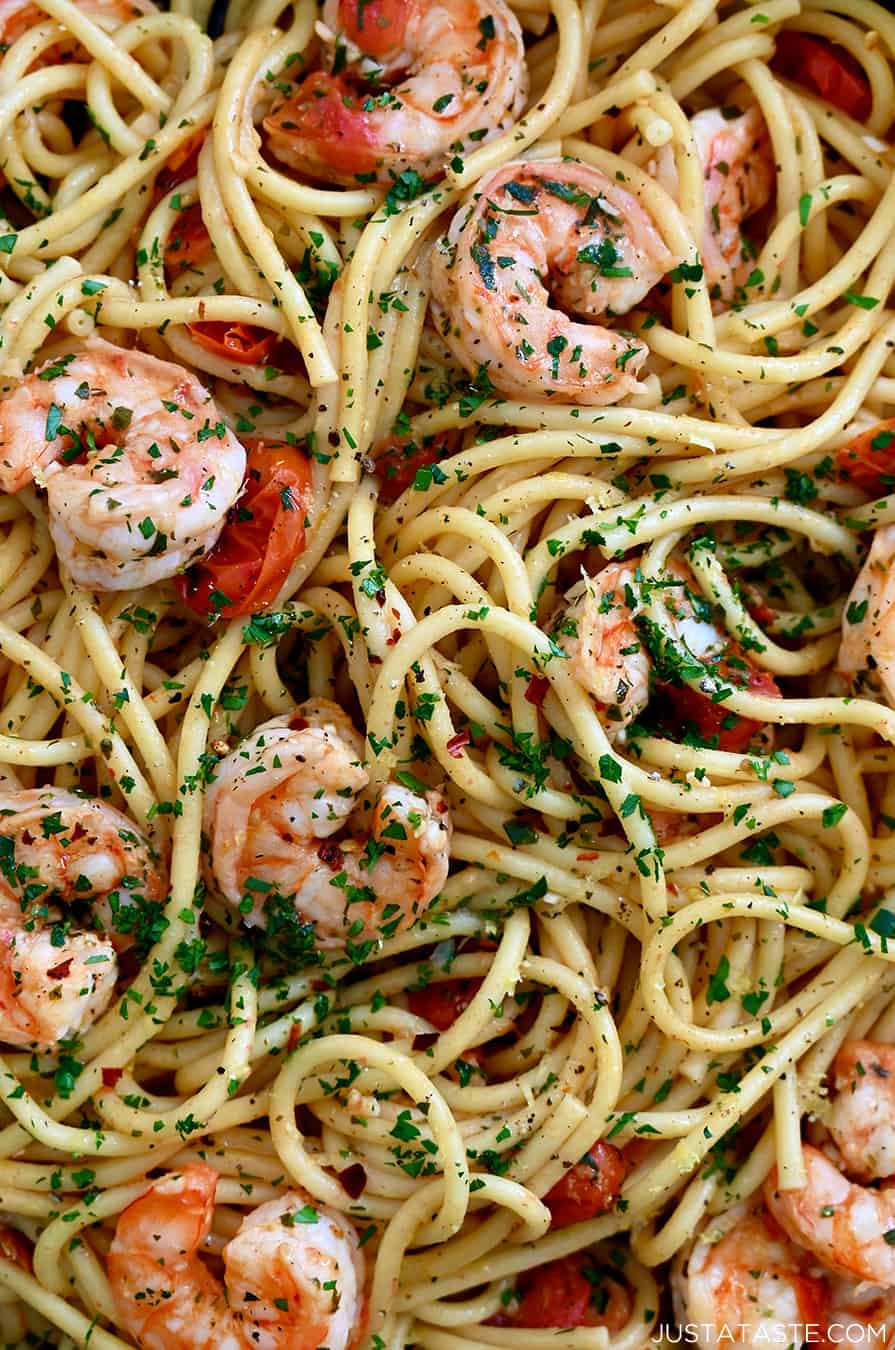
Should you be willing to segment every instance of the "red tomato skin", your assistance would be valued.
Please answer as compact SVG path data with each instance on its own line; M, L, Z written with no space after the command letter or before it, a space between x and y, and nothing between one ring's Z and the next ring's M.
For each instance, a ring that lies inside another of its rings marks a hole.
M155 184L156 192L159 198L164 196L180 184L196 176L198 169L198 158L206 137L207 129L203 128L192 135L175 151L171 154L157 176Z
M552 1216L552 1228L557 1229L594 1218L611 1210L619 1194L626 1174L626 1164L621 1151L605 1141L599 1140L588 1152L583 1160L571 1168L551 1189L543 1199Z
M600 1278L601 1268L589 1252L581 1251L548 1263L521 1276L516 1285L516 1303L490 1320L493 1325L534 1329L571 1329L577 1327L606 1326L611 1332L620 1330L629 1320L633 1302L628 1286L607 1275Z
M198 266L207 261L213 253L211 241L203 221L200 204L196 203L182 211L165 247L165 264L184 268Z
M454 452L458 442L457 432L447 431L417 442L405 435L397 435L384 440L373 451L373 457L380 480L379 498L385 505L391 505L412 485L418 470L438 463L441 459Z
M480 987L481 981L461 979L435 982L421 989L409 991L407 996L410 1012L428 1021L439 1031L447 1031L465 1010Z
M884 495L895 491L895 418L879 422L837 450L836 463L840 477L847 482L874 497Z
M715 703L706 695L687 686L678 687L666 685L662 686L681 722L694 725L703 741L717 741L716 748L733 753L743 753L754 737L765 725L753 719L738 716L735 725L726 727L722 725L732 714L724 701ZM773 677L769 673L750 666L745 685L742 685L742 672L732 672L726 661L718 662L719 674L730 680L734 688L743 687L745 691L768 697L780 697L781 693Z
M846 50L816 36L791 30L784 30L777 35L773 68L785 77L809 89L830 104L854 119L863 122L869 116L872 105L872 95L869 83L858 61Z
M347 37L364 52L373 56L384 56L400 47L408 24L416 7L414 0L340 0L339 17Z
M33 1270L31 1245L25 1237L17 1230L5 1225L0 1225L0 1256L29 1273Z
M310 498L311 484L310 463L302 453L286 443L254 439L244 442L248 457L246 482L241 496L233 507L219 539L204 559L175 580L175 586L186 605L203 615L219 612L228 618L243 617L262 610L274 599L295 558L303 551L305 539L305 515ZM225 594L233 603L218 608L211 600L215 591ZM288 508L283 501L287 492L292 505ZM251 512L251 519L244 519L245 512Z
M306 77L293 95L264 120L264 128L279 144L287 164L286 145L293 139L300 156L311 152L338 173L350 175L374 172L379 162L375 130L363 106L366 95L354 91L344 78L317 70Z
M212 321L203 321L187 325L190 334L200 346L218 356L237 364L247 364L260 365L268 362L278 340L277 335L255 325Z

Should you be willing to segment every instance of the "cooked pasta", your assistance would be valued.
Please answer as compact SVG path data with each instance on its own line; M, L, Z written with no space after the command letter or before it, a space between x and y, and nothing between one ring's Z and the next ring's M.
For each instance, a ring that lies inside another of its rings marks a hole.
M313 0L0 0L0 1345L297 1350L638 1350L651 1342L866 1341L895 1338L895 1126L895 601L888 574L895 551L895 177L895 15L868 0Z

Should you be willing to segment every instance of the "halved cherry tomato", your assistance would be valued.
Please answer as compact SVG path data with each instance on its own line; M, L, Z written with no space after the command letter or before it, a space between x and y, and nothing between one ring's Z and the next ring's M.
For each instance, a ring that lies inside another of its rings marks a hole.
M207 128L202 128L190 137L176 150L169 157L156 178L155 186L158 197L162 197L178 185L196 176L198 168L198 158L207 133Z
M242 495L230 512L219 540L204 559L174 581L183 600L200 614L222 613L227 617L239 617L261 610L273 600L296 557L304 550L305 518L311 487L310 463L303 453L284 442L255 439L244 442L248 455L246 481Z
M874 497L885 495L895 491L895 418L880 422L855 438L836 452L836 462L840 477Z
M692 724L704 741L717 741L717 749L736 753L745 752L753 738L764 726L761 722L732 713L723 701L714 703L710 697L687 686L680 687L666 685L662 687L680 721ZM728 656L718 662L716 668L720 676L731 683L732 687L768 697L781 697L781 692L773 677L767 672L755 668L732 646ZM739 666L739 662L746 660L748 667L744 672ZM731 656L737 659L737 664L731 665Z
M493 1325L534 1329L571 1329L577 1327L605 1326L611 1331L619 1331L629 1320L633 1304L630 1288L620 1274L598 1262L593 1254L587 1251L580 1251L524 1273L517 1282L512 1303L490 1320Z
M618 1197L626 1174L626 1163L621 1151L605 1141L599 1140L588 1152L583 1159L569 1170L551 1189L543 1199L552 1214L552 1228L559 1228L591 1219L609 1211Z
M240 364L267 364L278 341L278 336L263 328L250 324L215 321L203 321L187 325L189 332L198 344L212 353L232 362Z
M17 1230L5 1225L0 1225L0 1254L3 1258L30 1273L33 1269L32 1260L32 1248L26 1237Z
M854 119L863 122L871 112L872 100L870 85L859 62L846 49L813 35L785 29L778 34L772 67L779 74L807 88Z
M397 435L382 442L372 453L381 482L379 497L384 504L391 505L415 481L418 470L428 468L437 463L456 448L458 437L456 432L448 431L416 441L405 435Z
M170 236L165 249L165 262L183 268L197 266L208 260L213 251L210 237L204 224L200 204L196 203L182 211Z
M422 989L408 990L408 1002L411 1013L424 1018L440 1031L448 1030L469 1005L481 984L481 980L459 979L431 983Z

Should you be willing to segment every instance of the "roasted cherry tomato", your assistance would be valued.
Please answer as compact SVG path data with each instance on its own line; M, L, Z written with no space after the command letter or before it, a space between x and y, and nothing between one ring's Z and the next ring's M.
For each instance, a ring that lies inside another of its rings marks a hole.
M680 722L692 724L704 741L717 742L716 748L735 753L745 752L753 738L764 726L761 722L735 714L726 705L725 701L715 702L708 696L687 686L662 686ZM717 673L735 688L768 697L781 697L780 691L772 675L751 665L735 651L736 664L731 665L729 656L716 664ZM745 661L749 669L743 670L739 663Z
M32 1248L25 1236L18 1231L5 1225L0 1225L0 1256L24 1270L30 1273L33 1269L32 1260Z
M214 354L237 364L267 364L279 339L277 335L263 328L250 324L213 321L203 321L187 325L189 332L198 344Z
M870 84L859 62L845 49L819 37L795 31L785 30L777 35L775 56L772 65L776 72L811 91L855 120L862 122L869 116L872 104Z
M841 478L875 498L895 491L895 418L880 422L855 438L836 452L836 464Z
M633 1304L629 1286L618 1272L598 1262L593 1254L587 1251L580 1251L524 1273L518 1279L511 1302L491 1320L494 1325L535 1329L571 1329L577 1327L605 1326L611 1331L619 1331L629 1320Z
M207 133L207 127L196 132L171 154L157 176L155 185L157 196L162 197L179 185L196 176L198 169L198 158Z
M440 1031L447 1031L465 1010L480 987L481 981L469 979L434 982L424 988L408 991L408 1003L411 1012L427 1020Z
M611 1144L601 1140L592 1147L581 1161L570 1169L551 1189L543 1199L551 1213L553 1229L592 1219L609 1211L618 1197L626 1174L626 1165L622 1153Z
M390 505L416 480L418 470L430 468L455 450L458 438L456 432L445 432L416 441L402 434L383 441L374 451L373 456L381 482L379 497L384 504Z
M172 231L165 249L165 264L183 268L199 266L210 258L213 252L210 238L204 224L200 205L196 203L182 211Z
M201 614L221 613L227 617L244 616L261 610L273 600L295 559L305 549L305 518L311 490L310 462L303 453L284 442L257 440L245 441L248 457L245 489L229 514L220 538L203 560L174 582L185 603Z

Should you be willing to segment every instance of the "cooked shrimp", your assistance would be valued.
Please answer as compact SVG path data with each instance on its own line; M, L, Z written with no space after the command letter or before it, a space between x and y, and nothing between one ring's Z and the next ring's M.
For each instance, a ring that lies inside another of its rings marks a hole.
M731 301L752 255L742 235L742 223L766 205L774 189L775 169L771 144L766 124L759 108L754 104L745 113L728 117L727 110L715 108L698 113L690 121L704 173L705 219L702 246L702 259L706 280L713 298ZM678 195L678 178L672 149L664 147L653 163L654 174L673 197Z
M446 160L496 135L522 112L528 85L521 30L515 15L503 0L325 0L322 25L333 73L316 71L263 122L272 154L293 169L320 178L353 186L373 179L388 186L409 169L429 178L439 172Z
M806 1184L798 1190L777 1190L776 1167L765 1184L765 1198L770 1211L793 1240L814 1253L827 1268L842 1275L885 1286L895 1285L895 1249L887 1239L895 1228L895 1187L875 1189L852 1183L816 1148L803 1143L802 1153L806 1174Z
M5 46L11 45L36 25L49 21L50 16L30 0L0 0L0 42ZM139 15L156 13L156 6L149 0L79 0L79 8L103 28L111 30ZM59 60L75 58L79 60L92 59L79 44L64 39L50 49L53 59Z
M895 1295L892 1291L831 1275L827 1276L831 1305L827 1320L826 1346L866 1346L870 1350L891 1350L895 1333Z
M304 1194L293 1191L250 1212L223 1252L224 1278L223 1284L197 1253L211 1230L218 1174L207 1164L194 1164L162 1178L121 1213L107 1261L107 1272L123 1326L143 1350L340 1350L356 1346L364 1328L364 1264L356 1235L350 1223L335 1212L315 1208Z
M593 578L586 577L566 596L570 603L559 629L559 641L569 657L569 670L603 710L610 729L618 730L630 724L649 702L650 659L635 626L635 613L639 605L636 578L639 563L609 564Z
M341 709L326 699L314 699L302 704L295 713L266 721L218 766L205 803L205 829L211 841L212 877L225 898L243 912L248 923L264 927L271 894L290 898L301 922L315 925L318 946L331 949L359 936L388 937L412 924L439 891L447 876L451 831L447 805L439 792L418 793L398 784L389 784L373 802L360 799L370 779L363 765L363 741Z
M761 724L728 713L721 703L711 701L720 679L770 695L780 694L772 678L755 667L714 621L711 606L697 593L688 567L672 560L665 581L647 583L640 574L638 558L628 562L608 565L594 577L585 577L568 594L569 605L557 622L557 637L569 657L569 670L596 701L611 735L628 726L646 706L650 697L650 677L654 672L681 723L692 723L706 741L716 741L719 749L735 751L745 749ZM653 630L656 626L639 622L644 589L658 592L667 615L671 642ZM691 673L705 667L704 693L681 684L676 672L689 666ZM678 683L663 683L671 677Z
M849 679L857 693L883 694L891 705L895 707L895 568L891 565L895 554L895 524L876 529L869 553L857 577L847 601L843 617L843 634L838 657L838 671Z
M793 1341L792 1326L825 1325L830 1296L824 1276L813 1267L809 1255L791 1242L761 1205L738 1204L705 1228L689 1250L676 1260L670 1277L677 1320L697 1332L699 1344L706 1348L731 1343L788 1345Z
M245 451L227 427L203 385L183 368L137 351L127 351L93 337L29 375L0 402L0 488L13 494L33 480L47 489L50 528L58 554L77 584L102 590L117 590L146 585L181 571L212 548L239 493L245 468Z
M832 1070L835 1095L826 1123L848 1170L855 1175L867 1179L883 1179L895 1175L895 1046L863 1041L848 1041L843 1044L833 1063Z
M473 197L455 215L445 238L439 241L432 260L432 309L439 331L456 359L472 375L483 369L499 392L529 400L557 399L585 405L611 404L638 388L636 377L648 353L644 343L593 321L630 311L675 262L655 225L637 199L594 168L570 159L507 164L478 183ZM580 315L592 322L577 323L568 314Z
M164 897L164 883L151 847L126 816L102 802L81 798L59 788L0 793L0 817L0 1040L16 1046L36 1045L47 1050L91 1024L110 1002L117 978L116 949L126 945L140 907ZM63 908L76 903L87 905L94 923L103 932L69 930Z

